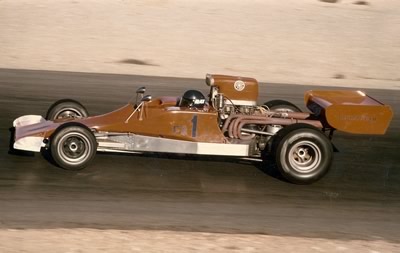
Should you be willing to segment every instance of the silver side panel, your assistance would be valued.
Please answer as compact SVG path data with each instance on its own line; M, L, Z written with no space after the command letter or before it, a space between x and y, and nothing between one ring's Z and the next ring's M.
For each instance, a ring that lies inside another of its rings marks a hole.
M108 152L112 151L127 152L155 152L178 153L189 154L212 155L235 156L249 156L249 145L241 144L228 144L214 143L194 142L177 140L155 137L144 136L131 134L127 135L119 135L109 134L105 136L97 135L98 147L98 151L103 151Z

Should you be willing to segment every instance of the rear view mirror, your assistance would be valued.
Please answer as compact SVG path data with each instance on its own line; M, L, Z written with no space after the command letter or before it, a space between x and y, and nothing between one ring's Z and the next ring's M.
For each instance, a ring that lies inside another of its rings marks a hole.
M136 93L139 94L144 94L146 90L146 88L145 87L141 87L137 89Z
M143 102L147 102L151 101L152 97L151 95L147 95L145 96L140 100Z
M146 90L146 88L145 87L141 87L137 89L136 92L136 100L135 104L137 104L138 99L140 96L140 100L142 100L145 92Z

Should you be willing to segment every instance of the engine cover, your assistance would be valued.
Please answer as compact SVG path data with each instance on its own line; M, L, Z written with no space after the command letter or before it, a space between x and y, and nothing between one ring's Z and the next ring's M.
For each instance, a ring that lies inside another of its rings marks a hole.
M206 83L211 87L215 87L218 89L218 93L223 93L224 97L229 98L226 102L227 104L231 104L243 106L254 106L257 104L258 92L258 84L257 80L253 78L232 76L224 75L211 74L207 74L206 79Z

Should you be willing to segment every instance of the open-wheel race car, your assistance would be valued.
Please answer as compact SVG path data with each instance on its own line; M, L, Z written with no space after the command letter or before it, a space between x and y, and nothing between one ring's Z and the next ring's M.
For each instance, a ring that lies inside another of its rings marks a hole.
M145 93L145 87L138 88L135 103L129 103L119 109L103 115L89 116L83 105L76 101L67 99L57 101L49 109L45 118L37 115L28 115L17 118L13 123L15 130L13 149L39 152L47 149L55 163L62 168L70 170L79 170L85 168L95 157L96 151L109 152L159 152L207 155L234 156L248 158L258 158L271 157L282 175L290 182L301 184L312 183L325 175L331 166L334 150L331 140L334 130L358 134L385 134L393 115L391 108L360 91L340 90L327 91L319 90L305 92L305 103L310 112L303 112L295 105L285 100L273 100L258 106L258 82L252 78L208 74L205 81L210 88L209 99L197 90L188 90L180 97L161 97L153 98Z

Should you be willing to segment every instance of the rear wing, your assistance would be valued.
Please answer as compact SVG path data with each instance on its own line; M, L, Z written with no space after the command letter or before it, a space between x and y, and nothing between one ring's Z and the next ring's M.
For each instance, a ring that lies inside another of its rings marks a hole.
M313 112L315 116L319 118L325 127L339 130L345 132L357 134L385 134L393 116L393 113L391 107L382 103L360 91L339 90L335 91L312 91L312 90L305 93L305 102L307 107Z

